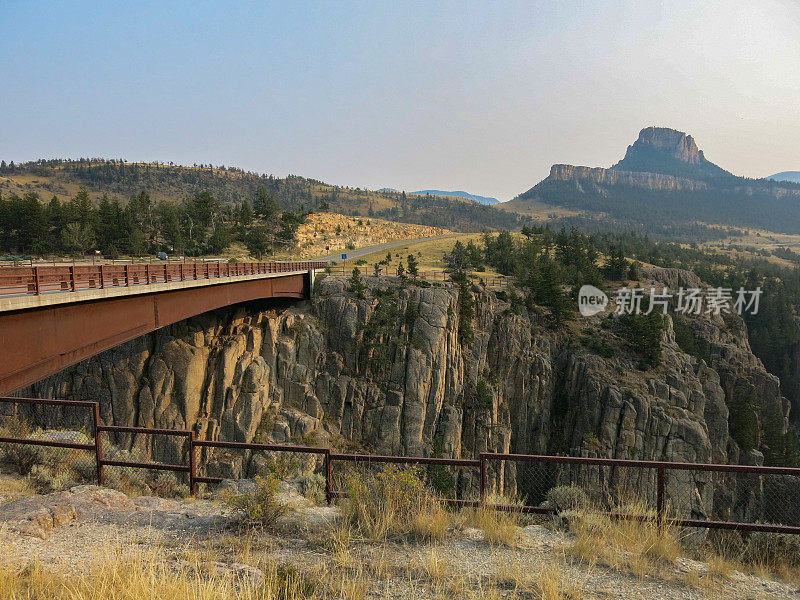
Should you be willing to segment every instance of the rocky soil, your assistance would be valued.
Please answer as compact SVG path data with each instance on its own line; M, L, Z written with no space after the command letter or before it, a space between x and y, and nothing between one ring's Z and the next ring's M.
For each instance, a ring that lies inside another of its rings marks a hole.
M108 559L125 560L146 554L147 560L174 568L249 579L258 583L267 564L292 568L314 582L318 577L351 579L365 598L529 598L540 597L525 591L529 581L555 581L573 599L635 598L647 600L718 598L766 599L800 597L798 587L734 571L715 576L706 564L684 558L662 564L656 572L639 574L584 563L568 556L574 536L537 525L521 527L513 545L492 545L485 541L481 529L456 528L442 540L431 543L404 541L377 543L352 540L344 551L332 552L329 540L338 521L338 509L310 506L295 494L286 493L295 508L270 532L251 532L239 529L218 500L167 500L150 497L130 498L119 492L83 485L66 492L20 499L0 506L0 542L3 548L0 569L29 569L33 563L48 571L75 576Z
M370 217L352 217L335 213L313 213L308 215L304 223L299 226L296 233L297 249L293 254L302 258L312 258L331 254L340 251L346 251L350 247L360 248L400 240L409 240L448 234L453 232L441 228L415 224L387 221Z

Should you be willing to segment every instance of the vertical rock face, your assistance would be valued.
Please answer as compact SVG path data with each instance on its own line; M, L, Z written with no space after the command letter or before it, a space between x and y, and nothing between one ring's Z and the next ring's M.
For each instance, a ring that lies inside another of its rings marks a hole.
M680 131L662 127L648 127L641 130L638 138L634 144L628 147L628 154L646 149L665 154L686 163L699 164L705 160L703 152L699 150L692 136Z
M731 173L708 161L691 136L683 132L663 127L648 127L641 130L638 138L632 145L628 146L625 157L611 169L622 171L659 173L695 179L704 179L708 177L731 176Z
M743 329L705 317L692 324L696 336L710 344L710 363L682 353L670 328L665 334L662 367L640 372L629 349L591 319L580 323L607 337L615 349L613 358L603 358L580 346L569 326L555 332L541 325L537 316L515 314L491 292L475 287L474 342L466 346L459 341L458 290L448 285L386 289L386 281L366 280L373 291L363 300L347 292L343 279L329 277L317 283L312 303L278 308L252 304L209 313L163 329L103 353L33 386L27 393L39 396L99 400L103 419L111 424L193 429L199 438L237 441L316 442L380 453L472 457L483 451L529 454L566 454L652 460L707 462L758 462L758 453L741 451L729 434L729 406L736 406L740 395L756 394L762 406L779 406L784 417L788 410L776 381L750 352ZM682 516L702 518L732 510L732 496L712 498L708 473L676 472L667 479L667 493ZM499 462L491 468L491 483L497 491L520 492L531 497L567 476L565 472ZM597 468L578 474L599 491L653 489L654 472L618 469L615 473ZM121 437L118 441L164 461L179 453L172 440L144 447L144 441ZM692 274L660 269L650 274L671 285ZM398 317L379 326L382 313L396 308Z

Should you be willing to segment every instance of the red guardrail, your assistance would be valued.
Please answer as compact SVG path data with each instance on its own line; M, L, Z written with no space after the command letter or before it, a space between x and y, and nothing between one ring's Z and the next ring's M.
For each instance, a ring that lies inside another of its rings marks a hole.
M492 453L480 453L479 459L463 459L334 453L330 448L207 440L197 440L193 431L138 427L103 425L100 421L99 404L95 402L6 397L0 397L0 403L37 404L55 406L83 407L91 410L94 438L92 444L25 438L0 437L0 443L25 444L94 451L98 481L102 486L104 479L103 466L110 466L163 470L187 473L192 494L197 494L197 483L219 483L223 478L202 476L197 473L196 449L206 447L244 450L318 454L324 456L325 493L327 502L331 503L334 497L343 495L333 490L333 462L435 465L478 469L480 501L452 498L441 499L447 504L459 506L484 506L497 510L510 510L528 513L554 513L555 509L548 506L527 506L487 503L489 461L512 461L528 463L585 465L656 470L656 515L605 512L612 518L637 520L664 519L679 526L800 534L800 526L778 524L679 518L669 516L665 499L665 472L671 470L745 474L763 477L771 475L797 477L800 485L800 468L672 462L560 456ZM188 464L172 464L110 460L103 457L101 432L109 432L187 437L189 442Z
M0 295L35 295L58 292L72 292L84 290L145 285L193 280L206 280L233 277L304 271L326 267L327 263L319 261L294 261L290 262L227 263L178 263L107 265L8 267L0 267Z

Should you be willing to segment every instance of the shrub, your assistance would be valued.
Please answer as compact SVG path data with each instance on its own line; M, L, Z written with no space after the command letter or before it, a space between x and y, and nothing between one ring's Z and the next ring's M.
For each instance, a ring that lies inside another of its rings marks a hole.
M46 447L24 444L0 444L0 450L5 461L21 475L30 476L31 482L38 491L45 492L60 491L72 486L94 480L96 471L93 460L88 460L85 451L58 447ZM85 443L90 442L83 432L64 430L64 431L33 429L25 422L15 419L6 419L0 431L0 436L4 436L25 439L64 439Z
M547 493L547 501L549 506L558 512L577 510L588 506L588 498L583 490L573 485L567 486L557 486L550 489Z
M42 464L34 464L30 471L30 480L36 489L44 493L65 490L79 483L73 478L73 473L68 469L54 470Z
M363 477L356 475L351 475L346 478L347 497L342 507L343 515L368 538L375 541L385 540L385 538L409 535L417 537L433 537L441 534L441 522L428 516L444 510L440 503L431 495L422 478L422 471L416 467L399 467L395 465L388 465L376 474Z
M654 310L649 314L623 314L617 319L619 333L633 348L640 356L639 369L644 370L660 365L662 356L661 341L666 322L664 316Z
M19 474L24 476L29 474L34 466L42 462L42 456L41 447L18 444L2 444L0 447L3 453L5 460L13 466ZM31 431L27 424L21 421L14 419L8 419L1 430L3 437L26 438L31 437Z
M287 512L288 506L277 499L277 493L280 480L272 474L256 477L256 489L251 492L232 493L227 494L225 501L228 506L233 509L246 524L268 528L274 526L278 519Z
M800 536L794 535L763 532L754 532L749 536L744 553L744 559L749 562L764 564L772 568L778 568L784 566L790 566L795 567L800 566Z

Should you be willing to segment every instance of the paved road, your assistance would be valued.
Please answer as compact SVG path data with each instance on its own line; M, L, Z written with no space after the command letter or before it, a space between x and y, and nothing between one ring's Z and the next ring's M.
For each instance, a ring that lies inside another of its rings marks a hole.
M456 233L443 235L395 241L362 248L354 250L343 250L335 254L319 258L307 259L310 260L330 262L340 262L342 253L347 253L347 260L355 259L378 251L387 250L398 247L416 243L461 236L465 234Z

